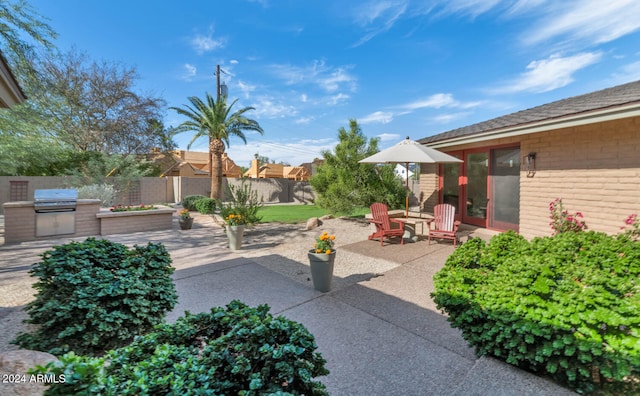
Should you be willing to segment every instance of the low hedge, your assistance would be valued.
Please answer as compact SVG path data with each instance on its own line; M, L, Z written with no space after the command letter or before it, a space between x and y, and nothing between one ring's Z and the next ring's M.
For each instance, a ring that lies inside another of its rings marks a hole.
M194 205L197 212L201 214L212 214L215 212L216 208L216 200L211 198L207 198L205 197L195 201Z
M195 208L195 203L200 200L210 198L203 195L188 195L190 196L185 196L182 200L182 207L189 210L190 211L197 211L196 206Z
M145 246L135 246L131 249L121 244L102 239L89 238L82 242L72 242L58 246L42 254L42 260L34 265L30 275L39 278L34 287L37 291L35 300L29 303L26 308L29 318L26 322L38 325L33 333L22 333L13 342L24 348L44 351L57 355L70 351L85 354L100 355L106 350L128 344L135 336L151 330L153 326L162 322L165 314L173 308L177 300L177 296L171 275L175 269L171 266L171 258L162 244L149 243Z
M634 242L626 235L612 236L591 231L561 233L552 237L536 238L529 242L512 231L493 237L488 244L476 238L458 247L435 277L435 291L432 295L439 309L445 311L452 326L461 329L464 338L475 348L478 355L487 354L536 373L548 375L580 392L602 390L638 394L640 373L640 242Z
M317 348L314 338L304 326L280 316L274 318L265 304L252 309L239 301L233 301L225 308L213 308L210 312L194 315L187 313L174 324L157 325L154 332L137 338L128 346L111 351L101 358L84 357L70 354L61 357L60 362L37 368L36 373L51 374L56 378L65 373L65 383L51 384L46 395L100 394L105 395L185 395L189 394L234 395L327 395L324 385L312 379L329 373L324 366L326 362L319 353L313 351Z

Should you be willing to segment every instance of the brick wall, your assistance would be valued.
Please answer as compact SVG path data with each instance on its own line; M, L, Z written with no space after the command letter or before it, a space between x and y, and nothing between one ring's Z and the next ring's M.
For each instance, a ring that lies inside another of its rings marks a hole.
M630 118L539 133L451 147L441 150L447 152L505 144L519 143L522 157L531 152L536 152L536 173L529 178L525 169L520 172L520 233L527 238L551 234L548 204L556 198L562 198L565 208L571 212L581 211L590 229L616 234L629 214L640 213L640 126L640 117ZM431 202L437 202L437 179L434 172L429 174L423 165L421 177L421 192L427 202L427 211L432 209Z
M18 242L48 239L52 236L36 237L36 216L33 205L29 203L14 202L5 206L5 243L13 243ZM100 203L96 200L79 200L75 214L75 234L72 236L94 236L100 234L100 223L96 216L100 208Z
M562 198L564 207L570 212L581 211L590 229L611 233L617 233L628 215L640 212L640 125L640 117L565 129L528 136L521 140L521 153L536 152L536 174L532 177L526 177L525 172L521 173L520 232L526 237L550 234L548 203L557 198Z
M439 191L437 171L437 165L433 164L420 164L419 189L419 197L421 211L433 212L433 207L438 203L439 197Z

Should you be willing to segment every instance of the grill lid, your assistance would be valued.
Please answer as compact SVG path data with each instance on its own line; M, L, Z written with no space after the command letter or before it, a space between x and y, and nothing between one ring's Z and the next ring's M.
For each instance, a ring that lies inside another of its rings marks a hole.
M36 212L70 210L75 210L78 196L77 190L73 189L49 189L45 190L34 190L34 208Z
M78 195L77 190L73 189L43 189L39 190L34 190L34 201L37 203L42 202L77 201Z

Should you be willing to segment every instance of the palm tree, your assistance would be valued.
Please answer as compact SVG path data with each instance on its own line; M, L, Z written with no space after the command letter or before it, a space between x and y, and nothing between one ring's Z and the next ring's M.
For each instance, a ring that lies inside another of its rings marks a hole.
M263 134L263 130L257 121L244 117L245 112L256 109L252 107L246 107L233 113L230 112L238 99L234 100L228 107L225 98L221 95L216 101L207 91L206 96L206 103L197 97L189 97L190 105L185 105L181 108L170 107L181 115L185 116L189 119L183 122L175 128L174 132L196 131L187 148L188 150L197 139L205 136L209 137L209 155L211 182L211 189L210 198L221 199L222 173L222 155L229 144L229 136L238 136L246 145L246 137L243 131L253 131Z

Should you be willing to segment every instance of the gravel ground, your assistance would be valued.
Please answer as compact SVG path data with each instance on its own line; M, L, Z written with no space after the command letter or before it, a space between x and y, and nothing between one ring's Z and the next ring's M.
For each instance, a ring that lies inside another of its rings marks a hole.
M337 288L375 277L399 265L389 261L367 257L345 250L340 251L340 247L366 239L370 232L370 226L365 220L339 219L326 219L320 227L313 230L306 230L306 224L260 224L246 231L242 250L230 253L224 229L210 217L195 214L194 229L181 231L175 219L173 230L168 231L111 236L107 239L128 245L143 244L150 240L165 244L173 260L173 264L177 270L229 258L246 257L265 267L301 283L311 286L310 274L307 252L312 248L316 238L324 231L336 236L335 247L338 252L335 263L333 288ZM21 322L28 317L23 310L24 305L34 299L34 290L31 286L36 281L27 274L31 266L39 260L39 255L56 244L68 243L69 239L56 240L40 241L14 245L0 246L0 352L18 348L8 343L19 333L29 328Z

